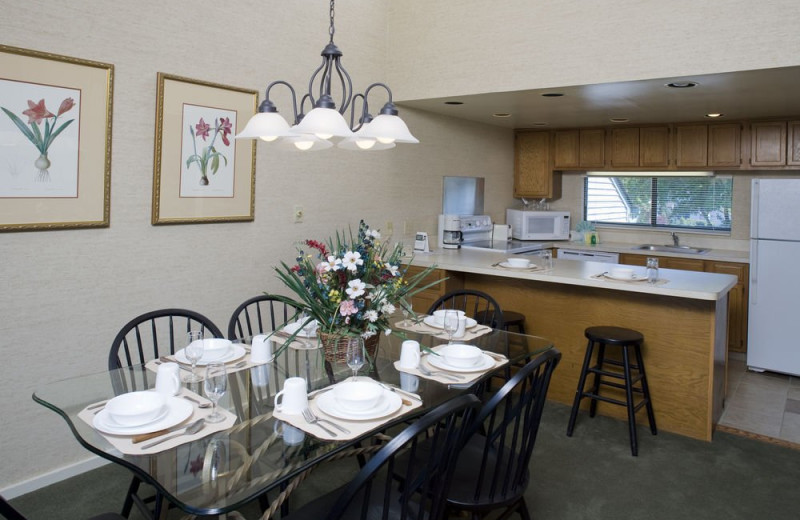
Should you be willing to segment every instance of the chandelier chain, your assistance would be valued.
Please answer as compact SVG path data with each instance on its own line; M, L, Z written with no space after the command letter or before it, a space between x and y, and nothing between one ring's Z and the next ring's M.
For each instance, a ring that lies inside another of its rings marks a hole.
M334 7L334 0L330 0L330 22L329 31L330 39L330 43L333 44L334 38L335 29L334 24L334 16L335 12Z

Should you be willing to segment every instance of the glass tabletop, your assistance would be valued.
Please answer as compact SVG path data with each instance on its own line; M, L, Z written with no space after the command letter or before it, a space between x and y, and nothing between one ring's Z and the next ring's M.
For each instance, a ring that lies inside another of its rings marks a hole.
M103 435L77 415L87 407L128 391L152 389L155 385L155 372L142 365L87 375L41 385L34 393L33 399L59 414L65 419L78 442L92 452L130 469L162 492L166 498L188 513L202 515L219 514L237 509L265 492L277 489L299 473L349 447L374 436L374 431L348 441L327 441L290 428L272 416L275 395L288 377L299 376L307 380L311 392L351 376L350 368L343 364L327 365L315 339L307 339L297 348L287 348L271 363L228 373L228 391L218 405L236 415L236 423L229 429L150 455L125 455L111 445ZM493 330L468 342L484 350L506 355L512 363L535 355L553 346L544 338ZM389 429L465 392L470 392L493 374L505 374L503 366L468 385L449 385L419 377L414 390L423 400L422 405L381 425L380 430ZM360 375L369 375L387 385L401 388L401 374L394 367L404 337L381 336L377 357L371 367L362 369ZM447 342L428 334L405 331L405 339L415 339L424 347L433 347ZM204 395L199 383L184 383L185 388Z

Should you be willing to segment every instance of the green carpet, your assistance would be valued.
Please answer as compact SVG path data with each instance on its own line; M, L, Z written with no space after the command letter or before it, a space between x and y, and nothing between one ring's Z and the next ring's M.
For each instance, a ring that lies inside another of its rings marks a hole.
M537 520L627 519L682 520L752 519L793 520L800 518L800 451L727 433L717 432L712 443L697 441L663 432L651 437L648 428L639 428L639 457L631 457L626 423L606 417L589 418L586 413L580 413L572 439L565 436L569 407L548 402L531 464L532 481L526 494L532 517ZM77 520L105 511L118 511L129 480L129 472L113 464L18 498L11 502L32 520ZM318 492L317 483L335 481L323 465L292 497L292 502L301 503ZM257 508L251 507L244 512L249 520L258 518ZM169 518L181 517L174 510Z

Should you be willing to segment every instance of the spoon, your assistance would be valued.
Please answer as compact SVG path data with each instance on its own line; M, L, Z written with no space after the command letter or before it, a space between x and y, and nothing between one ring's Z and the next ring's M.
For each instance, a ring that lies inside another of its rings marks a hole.
M192 435L198 432L204 428L205 424L205 419L199 419L193 423L192 423L185 428L184 431L167 436L148 444L141 446L141 449L147 449L154 446L174 438L185 435Z
M197 404L199 408L204 409L208 408L212 406L211 403L206 402L202 402L190 396L186 395L182 396L188 400Z

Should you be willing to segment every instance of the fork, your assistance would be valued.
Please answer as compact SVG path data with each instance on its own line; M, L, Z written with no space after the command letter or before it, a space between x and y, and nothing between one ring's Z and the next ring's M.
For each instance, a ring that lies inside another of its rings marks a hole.
M337 437L337 434L324 426L320 422L321 420L312 412L310 408L305 408L302 412L302 414L307 423L316 425L333 437ZM325 421L333 425L335 423L330 423L329 421ZM341 429L337 424L336 426Z
M421 364L416 368L422 373L427 376L437 375L444 378L448 378L456 381L460 381L464 379L464 377L459 375L449 373L440 371L431 371L426 368Z

